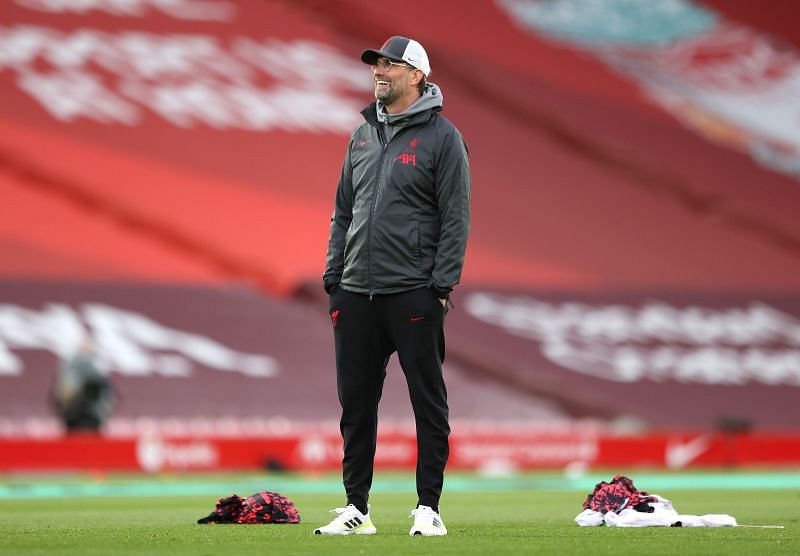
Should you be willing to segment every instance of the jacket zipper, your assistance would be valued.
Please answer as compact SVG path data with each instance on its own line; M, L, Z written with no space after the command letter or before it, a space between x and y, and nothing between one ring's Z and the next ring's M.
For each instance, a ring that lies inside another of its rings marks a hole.
M388 143L385 139L382 129L378 128L378 133L382 146L382 151L379 163L379 173L376 188L373 197L368 228L368 270L369 292L369 301L372 301L374 292L371 269L372 263L372 229L378 194L381 188L384 169L384 161L388 147Z

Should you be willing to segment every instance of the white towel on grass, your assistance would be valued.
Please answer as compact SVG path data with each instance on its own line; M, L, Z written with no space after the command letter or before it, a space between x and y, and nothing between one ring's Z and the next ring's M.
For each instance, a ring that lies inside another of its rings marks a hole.
M732 516L725 514L712 514L700 515L678 514L669 500L657 495L650 495L656 497L656 501L648 504L653 508L653 512L641 512L631 509L623 509L618 513L610 511L605 514L592 510L585 510L576 516L575 521L579 526L596 526L605 525L611 527L668 527L672 526L693 527L733 527L737 525L736 519Z

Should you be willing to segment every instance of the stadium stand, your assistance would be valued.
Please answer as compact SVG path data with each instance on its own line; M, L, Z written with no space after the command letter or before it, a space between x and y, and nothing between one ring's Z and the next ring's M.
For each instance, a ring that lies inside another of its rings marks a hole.
M682 0L674 14L663 14L655 4L626 12L622 0L606 1L602 17L615 18L620 35L609 35L579 0L538 3L519 0L432 2L425 18L388 20L381 5L361 0L256 1L84 3L17 0L0 6L0 199L0 425L7 436L59 435L44 396L60 355L70 346L49 329L55 322L99 339L122 397L111 429L123 437L157 422L186 423L228 418L238 431L243 421L331 424L337 416L330 337L320 282L334 189L348 135L371 96L369 74L357 54L393 34L413 35L429 49L435 82L443 89L445 114L459 126L469 145L473 177L473 226L463 280L449 318L448 370L455 420L567 427L634 423L638 427L790 429L797 423L800 376L800 192L800 138L796 107L800 35L789 23L798 11L790 0L776 0L771 10L758 10L745 0ZM392 363L381 413L390 423L407 421L409 413L399 368ZM208 347L228 360L225 364L155 341L149 333ZM116 353L110 330L123 330L135 364Z

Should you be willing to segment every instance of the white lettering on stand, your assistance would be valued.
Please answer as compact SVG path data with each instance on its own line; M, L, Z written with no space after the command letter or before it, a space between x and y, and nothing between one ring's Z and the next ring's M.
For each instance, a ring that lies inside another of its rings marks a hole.
M0 77L5 72L14 74L17 86L32 97L52 116L61 122L74 122L83 119L110 125L137 126L150 114L178 127L187 128L205 126L215 129L236 129L252 131L277 130L308 133L349 133L358 123L364 92L371 88L364 66L344 56L326 44L308 40L284 41L266 38L263 42L239 36L224 45L219 38L209 35L157 34L143 32L123 31L117 33L84 29L66 33L39 26L0 27Z
M92 337L100 368L120 374L130 376L160 375L174 377L190 377L195 363L213 370L239 373L253 377L272 377L278 373L278 362L268 355L241 353L205 336L168 327L142 314L104 304L83 304L79 311L62 304L47 304L40 312L11 304L0 304L0 376L20 375L25 370L22 361L11 350L26 349L48 350L61 357L74 353L84 337Z
M800 320L763 303L753 302L746 306L716 309L694 306L678 308L663 302L650 301L638 307L622 305L592 305L574 302L551 303L524 296L508 296L485 293L472 293L465 302L467 312L478 320L498 326L512 334L540 342L542 356L563 367L608 380L630 382L645 380L713 384L742 384L752 381L770 385L800 386Z
M92 12L99 11L115 16L124 17L146 17L154 13L158 13L182 20L219 21L230 21L236 17L236 5L232 2L216 0L16 0L17 4L28 9L49 13L86 15Z

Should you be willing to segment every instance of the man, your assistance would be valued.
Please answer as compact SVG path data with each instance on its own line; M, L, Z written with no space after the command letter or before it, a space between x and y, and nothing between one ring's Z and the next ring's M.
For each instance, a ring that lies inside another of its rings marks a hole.
M91 340L87 338L81 344L76 354L64 360L60 367L50 394L52 404L61 417L68 432L87 431L99 431L111 413L116 397L109 378L99 370L96 364Z
M418 452L416 475L418 502L410 535L445 535L447 531L438 510L448 450L449 431L447 397L441 369L445 348L443 325L450 291L460 280L469 228L470 173L465 144L458 130L440 114L443 98L438 86L426 82L431 70L426 52L417 41L394 35L378 50L365 50L360 59L371 66L376 100L361 113L365 120L351 136L338 185L323 280L330 297L330 314L334 330L338 392L342 410L340 426L344 442L343 480L349 505L333 510L339 514L330 524L315 530L315 534L375 534L367 500L372 481L377 427L377 411L390 354L396 351L406 378L416 421Z

